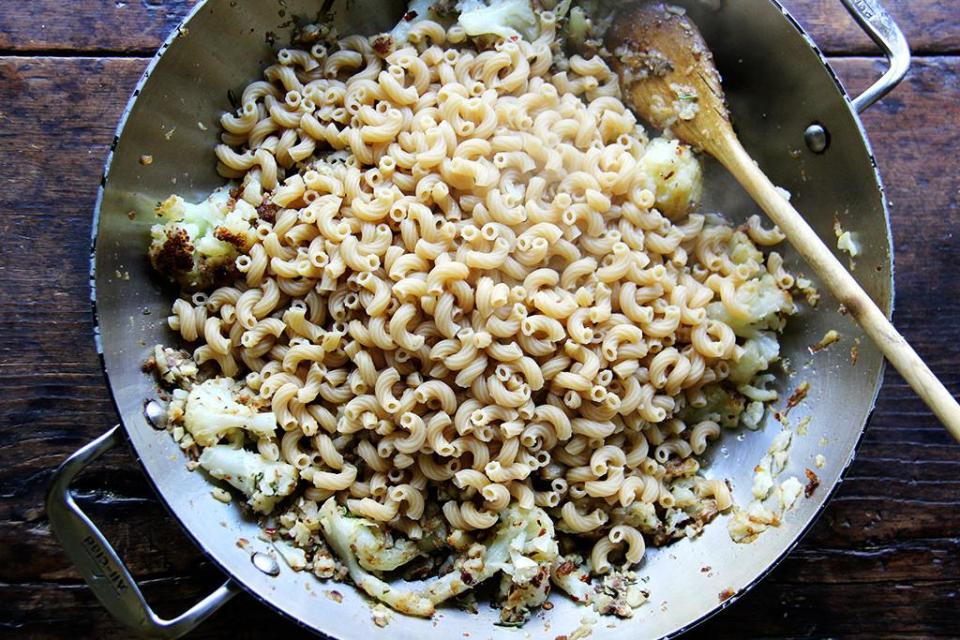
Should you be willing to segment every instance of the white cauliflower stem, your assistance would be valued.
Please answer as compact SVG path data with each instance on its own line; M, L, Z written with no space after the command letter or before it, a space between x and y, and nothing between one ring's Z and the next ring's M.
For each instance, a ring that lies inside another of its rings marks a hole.
M353 582L372 597L410 615L431 616L436 604L467 591L498 573L504 573L500 588L503 599L501 621L505 624L517 624L526 619L531 609L543 603L550 591L549 573L559 555L552 522L546 512L538 508L527 510L514 506L504 511L495 534L486 546L475 544L456 560L452 571L431 582L420 592L396 588L372 572L392 570L413 559L421 552L406 540L395 540L390 544L381 526L367 519L350 516L346 510L331 497L320 507L319 518L326 540L347 567Z
M238 384L231 379L218 377L206 381L192 389L187 397L184 418L184 426L200 446L214 445L231 430L238 429L246 430L256 437L273 437L277 424L275 415L271 412L259 413L254 409L237 401Z
M370 596L389 605L400 612L423 617L428 617L434 613L434 604L430 600L411 591L397 589L362 567L353 549L359 534L370 525L377 526L368 520L348 516L345 508L337 505L335 499L331 497L322 506L319 513L319 519L327 542L345 564L354 583Z
M421 553L419 547L412 541L406 538L391 538L384 529L375 522L362 517L344 516L337 526L348 536L349 546L353 551L360 565L368 571L392 571L418 557Z

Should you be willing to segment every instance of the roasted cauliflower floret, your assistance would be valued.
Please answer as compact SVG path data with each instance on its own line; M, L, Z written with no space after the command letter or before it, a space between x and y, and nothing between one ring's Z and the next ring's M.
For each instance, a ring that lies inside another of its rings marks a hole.
M268 460L259 454L227 445L217 445L204 448L199 459L200 466L216 479L224 480L247 496L247 503L256 511L268 515L278 502L293 491L296 486L298 475L295 467L286 463Z
M728 324L737 336L749 338L756 336L758 332L766 330L781 330L786 322L786 317L796 312L796 306L790 294L778 287L772 275L764 273L761 277L752 279L739 286L736 291L736 301L748 310L744 317L734 317L720 300L710 303L707 307L707 314L711 318Z
M242 388L235 381L229 378L217 377L194 386L187 397L183 421L186 428L199 446L209 446L215 444L230 431L240 429L248 431L256 438L274 436L277 424L275 415L271 412L261 413L249 405L238 402L238 391Z
M618 513L624 524L635 528L643 533L651 536L662 530L663 525L657 514L653 504L640 501L635 501L622 510L622 514Z
M765 371L775 362L779 360L780 348L776 335L770 332L758 332L756 336L747 340L744 344L740 359L731 366L729 379L733 382L739 384L746 384L754 380L758 373Z
M526 619L531 609L542 604L549 592L549 572L559 555L553 522L541 508L526 509L513 505L501 513L495 534L485 545L473 545L480 553L469 552L455 563L454 570L430 585L424 594L437 604L470 589L501 571L504 575L500 587L501 594L505 596L500 620L505 624L516 624Z
M404 16L390 32L388 40L380 40L380 42L385 44L392 49L395 42L401 42L407 40L408 35L412 26L424 20L443 20L436 10L436 6L440 4L438 0L411 0ZM383 55L383 51L378 50L376 43L373 48Z
M536 571L529 580L517 583L507 574L503 574L499 587L497 601L501 604L500 617L500 624L508 626L520 626L529 619L531 612L546 601L551 591L550 573L548 565L537 565Z
M532 9L530 0L491 0L487 3L482 0L460 0L456 6L460 13L458 21L468 35L477 36L490 34L509 39L515 36L521 36L532 42L538 35L538 21Z
M682 417L689 425L703 420L713 420L725 428L733 428L739 425L747 400L740 394L726 388L719 384L710 384L703 387L706 403L699 407L688 407L682 412Z
M550 592L550 571L559 554L552 523L546 513L539 509L526 511L517 507L505 518L497 537L510 536L508 547L510 556L509 562L505 563L499 589L501 608L501 624L521 624L529 618L531 611L544 604Z
M678 141L654 137L649 143L640 161L641 166L651 178L655 189L656 202L655 207L665 216L673 220L679 219L691 212L699 204L702 193L702 171L700 163L689 146L682 144Z
M153 226L151 230L152 242L148 253L155 269L179 283L183 287L190 290L207 288L221 280L232 271L238 253L247 251L254 242L254 229L251 223L257 219L257 211L245 201L232 199L225 186L216 190L204 201L196 204L187 202L180 196L172 195L157 205L156 214L165 222Z

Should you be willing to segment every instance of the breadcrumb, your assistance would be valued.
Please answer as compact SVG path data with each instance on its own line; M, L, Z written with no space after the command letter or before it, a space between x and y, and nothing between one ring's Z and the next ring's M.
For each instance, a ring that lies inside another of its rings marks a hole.
M809 346L809 351L813 354L817 353L826 349L831 345L839 341L840 339L840 334L835 330L832 329L827 331L818 343L810 347Z

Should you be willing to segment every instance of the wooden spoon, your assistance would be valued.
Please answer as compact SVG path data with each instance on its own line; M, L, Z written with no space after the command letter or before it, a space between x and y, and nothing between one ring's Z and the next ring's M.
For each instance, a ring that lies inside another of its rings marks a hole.
M617 16L607 38L606 45L621 79L622 89L638 115L659 129L669 129L682 141L704 150L725 166L786 236L789 241L876 344L888 360L933 411L956 440L960 441L960 406L943 385L816 233L780 193L743 148L731 126L720 78L710 52L697 28L681 9L661 3L649 3L630 7Z

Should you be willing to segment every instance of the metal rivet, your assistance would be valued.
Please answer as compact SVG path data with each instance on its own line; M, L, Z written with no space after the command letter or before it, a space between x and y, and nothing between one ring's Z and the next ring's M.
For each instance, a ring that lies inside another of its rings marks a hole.
M164 409L160 403L154 400L150 400L144 404L144 414L148 422L156 429L165 429L165 413Z
M280 567L275 557L269 554L257 552L251 555L251 561L256 568L265 574L274 577L280 574Z
M830 134L820 123L812 123L806 130L804 134L805 141L809 149L816 154L822 154L829 148L830 142Z

